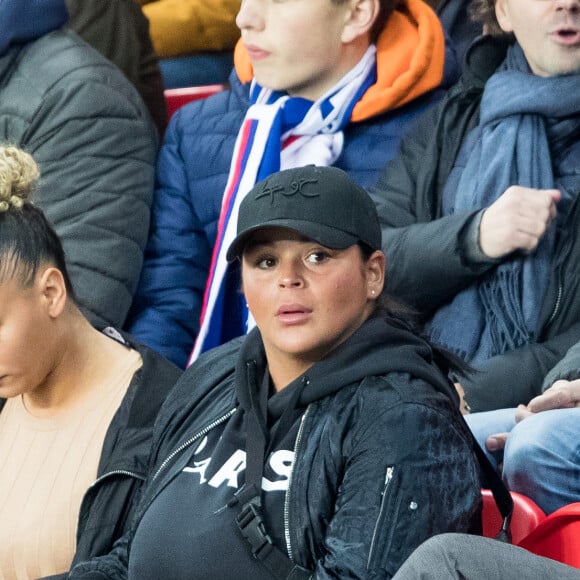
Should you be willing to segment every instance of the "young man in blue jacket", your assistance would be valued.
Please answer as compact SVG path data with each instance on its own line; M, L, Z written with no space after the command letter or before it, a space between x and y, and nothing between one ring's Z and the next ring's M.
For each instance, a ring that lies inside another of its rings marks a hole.
M153 217L143 272L128 328L139 339L184 367L197 340L193 359L200 353L246 331L251 324L237 290L238 276L227 268L224 256L239 203L254 183L277 170L309 164L334 165L347 171L362 186L372 185L385 162L393 156L397 145L412 119L429 107L455 77L456 69L452 53L446 49L442 26L433 11L420 0L313 0L309 2L243 1L237 19L242 38L236 50L230 90L184 107L172 118L159 159Z

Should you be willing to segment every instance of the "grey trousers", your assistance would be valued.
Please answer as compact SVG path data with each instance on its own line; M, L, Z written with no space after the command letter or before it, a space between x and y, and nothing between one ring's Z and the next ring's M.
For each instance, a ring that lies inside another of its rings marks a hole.
M448 533L436 536L426 541L415 550L391 580L444 580L449 579L470 580L580 580L580 569L567 566L550 559L535 555L521 548L491 539L473 535Z

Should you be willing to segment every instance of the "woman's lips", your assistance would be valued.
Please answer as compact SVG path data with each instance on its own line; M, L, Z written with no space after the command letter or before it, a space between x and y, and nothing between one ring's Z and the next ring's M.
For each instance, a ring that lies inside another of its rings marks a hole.
M290 325L303 323L310 317L312 310L300 304L290 304L281 306L276 313L277 319L282 323Z

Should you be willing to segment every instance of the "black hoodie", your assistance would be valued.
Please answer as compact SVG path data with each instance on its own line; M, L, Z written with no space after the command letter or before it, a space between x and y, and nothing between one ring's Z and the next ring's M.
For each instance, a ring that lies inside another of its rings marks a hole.
M430 346L399 323L378 318L370 320L326 358L268 400L268 418L261 417L267 441L274 438L273 446L266 451L265 486L284 488L275 501L267 501L276 494L264 493L266 522L275 544L299 565L312 571L315 578L346 577L353 578L390 577L415 547L430 535L446 531L478 532L480 525L480 488L477 462L472 451L470 435L458 410L457 397ZM248 427L257 408L260 390L269 388L265 355L257 328L243 339L237 339L206 354L186 371L161 410L155 431L154 466L129 541L156 537L155 558L179 544L171 556L197 576L200 556L186 536L210 529L211 513L224 524L205 542L206 569L241 577L269 577L265 571L261 575L234 523L236 508L225 507L233 492L243 484L245 475L242 464L228 463L228 470L220 471L231 457L248 445ZM127 578L127 544L123 544L107 558L75 568L73 578L102 578L94 571L102 570L107 578ZM168 499L187 475L195 489L203 524L177 514L178 508L195 512L193 505L183 506L183 495ZM208 444L213 452L231 436L235 441L215 465L204 470L202 454ZM141 574L145 547L152 548L146 541L131 553L131 568ZM202 478L207 489L213 477L213 489L231 490L210 501L206 490L200 493ZM160 521L181 523L179 540L168 528L154 530ZM277 451L288 461L271 462ZM177 570L165 569L165 577L176 577ZM167 545L158 545L169 532ZM280 433L275 427L285 425Z

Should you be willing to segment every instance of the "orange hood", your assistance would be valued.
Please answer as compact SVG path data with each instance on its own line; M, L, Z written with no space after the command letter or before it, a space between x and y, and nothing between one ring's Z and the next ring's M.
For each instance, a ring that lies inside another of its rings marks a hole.
M362 121L403 105L439 86L442 80L445 61L445 40L442 26L435 12L422 0L404 0L406 11L397 10L392 14L377 41L377 81L364 94L353 110L351 117L352 122ZM252 64L240 38L235 48L234 57L235 68L239 78L244 83L251 81L253 77Z

